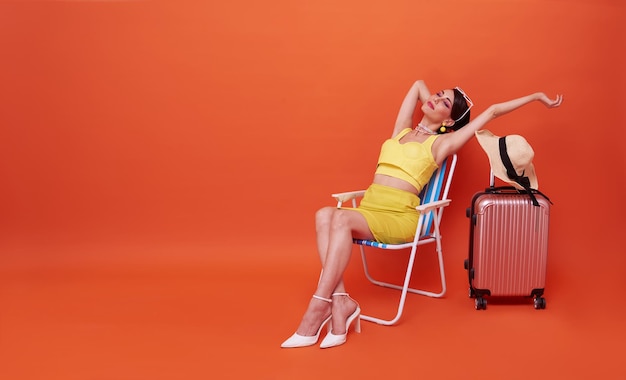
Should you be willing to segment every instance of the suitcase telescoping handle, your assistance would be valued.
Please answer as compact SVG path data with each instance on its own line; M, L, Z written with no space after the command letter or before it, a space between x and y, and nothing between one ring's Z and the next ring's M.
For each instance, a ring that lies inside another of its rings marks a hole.
M519 193L518 189L512 186L500 186L496 187L495 184L495 177L492 170L491 172L490 170L490 186L484 190L486 191L484 192L490 193L511 192L515 193Z
M490 170L490 183L489 187L485 189L485 192L493 193L506 192L512 192L519 193L518 189L512 186L500 186L496 187L495 184L495 177L492 170L491 172Z

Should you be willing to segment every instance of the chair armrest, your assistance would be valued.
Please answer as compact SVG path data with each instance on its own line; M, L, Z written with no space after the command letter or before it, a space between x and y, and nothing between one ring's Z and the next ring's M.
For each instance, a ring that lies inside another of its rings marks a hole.
M360 190L356 191L352 191L348 192L337 193L330 195L334 198L339 202L344 202L359 197L361 197L365 194L365 190Z
M424 214L438 208L444 207L448 206L451 202L451 200L449 199L443 199L445 200L441 200L423 204L416 207L416 210L421 213Z

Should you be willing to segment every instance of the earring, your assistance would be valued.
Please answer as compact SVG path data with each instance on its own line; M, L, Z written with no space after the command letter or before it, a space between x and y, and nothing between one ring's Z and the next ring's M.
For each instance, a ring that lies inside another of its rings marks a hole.
M439 130L441 133L445 133L447 129L446 128L445 122L439 129Z

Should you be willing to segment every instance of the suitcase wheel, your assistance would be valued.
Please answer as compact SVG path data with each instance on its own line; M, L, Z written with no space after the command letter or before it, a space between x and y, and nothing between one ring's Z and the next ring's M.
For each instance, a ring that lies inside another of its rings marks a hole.
M487 306L487 300L482 297L477 297L475 300L475 309L478 310L486 310Z
M541 297L538 297L534 299L534 308L538 310L547 308L546 307L546 302L545 298Z

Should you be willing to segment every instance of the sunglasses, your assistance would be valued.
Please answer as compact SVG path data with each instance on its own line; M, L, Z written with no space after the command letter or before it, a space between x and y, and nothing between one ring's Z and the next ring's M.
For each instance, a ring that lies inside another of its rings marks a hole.
M455 87L455 90L459 91L463 96L468 106L468 107L464 113L457 119L455 121L457 122L465 117L466 115L473 106L473 102L472 101L463 90L459 87Z

